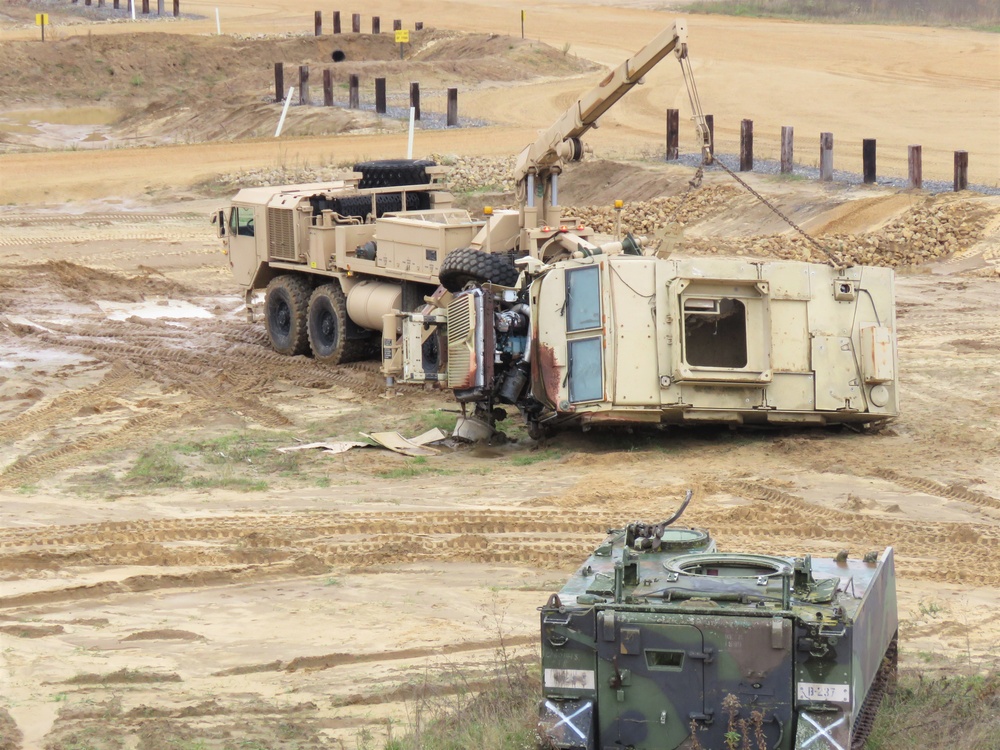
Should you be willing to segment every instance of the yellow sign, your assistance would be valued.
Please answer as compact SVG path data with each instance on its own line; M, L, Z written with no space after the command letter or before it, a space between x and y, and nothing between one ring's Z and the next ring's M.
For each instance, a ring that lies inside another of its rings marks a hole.
M36 14L35 19L36 25L40 26L49 24L49 19L48 14Z
M409 30L395 30L395 43L409 43Z

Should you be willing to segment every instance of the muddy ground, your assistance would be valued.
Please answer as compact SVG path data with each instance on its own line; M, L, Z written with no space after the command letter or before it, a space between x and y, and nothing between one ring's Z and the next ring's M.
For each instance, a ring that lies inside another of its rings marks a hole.
M537 609L612 525L664 518L690 486L697 496L684 521L711 529L723 549L798 555L897 549L903 664L933 672L996 670L1000 659L1000 393L993 382L1000 367L1000 225L997 198L969 195L929 203L963 203L942 253L899 267L898 292L902 416L883 432L678 430L660 434L568 433L540 445L512 425L507 446L453 447L422 461L367 447L338 455L276 452L279 447L385 429L411 434L454 422L454 406L444 392L385 388L373 363L327 368L303 357L283 358L267 350L261 324L248 322L207 217L220 202L196 186L206 176L273 159L273 144L241 141L193 147L2 155L0 249L0 748L379 747L425 718L423 697L471 690L495 672L499 643L529 662L536 655ZM876 238L929 201L924 195L757 177L750 181L794 219L819 234ZM689 252L771 247L758 238L781 231L780 222L713 175L685 219ZM497 114L512 126L440 133L427 152L498 153L546 123L580 81L572 79L526 86L526 96ZM685 192L691 169L644 166L641 179L627 166L606 162L563 189L577 206ZM980 71L893 63L887 81L925 75L974 103L983 93ZM293 148L360 159L399 137L368 134L361 141L296 140ZM827 40L830 28L787 24L753 25L756 36L779 27L776 58L792 59L809 34ZM602 64L620 61L592 21L614 11L587 4L579 10L584 47ZM482 27L498 9L451 3L439 12L441 28ZM261 3L246 11L246 34L288 16L287 4ZM877 33L925 58L914 40L935 34L895 29ZM642 116L635 127L611 123L600 131L642 140ZM629 10L627 28L649 28L651 12ZM928 244L946 230L940 226L921 229ZM64 34L85 40L86 23ZM928 128L951 115L932 112ZM729 22L712 20L724 39Z

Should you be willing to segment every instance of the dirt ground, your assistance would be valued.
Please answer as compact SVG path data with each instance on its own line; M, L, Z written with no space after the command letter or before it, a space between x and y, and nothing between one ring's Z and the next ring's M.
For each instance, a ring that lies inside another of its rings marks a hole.
M697 493L684 521L711 529L721 549L801 555L896 548L903 664L935 672L998 669L1000 655L1000 370L1000 198L963 196L989 219L961 248L935 263L902 268L897 280L902 416L883 432L678 430L656 435L566 434L539 446L512 429L516 442L498 447L454 448L422 461L368 448L337 455L276 452L277 447L386 429L412 434L454 419L446 393L385 388L372 362L334 368L269 352L260 323L248 323L206 216L221 202L194 188L214 175L277 160L335 161L399 155L405 135L371 133L346 136L183 144L154 148L0 154L0 410L0 748L375 748L415 726L427 688L443 696L470 689L494 672L500 642L519 659L536 654L537 611L611 526L666 517L689 486ZM977 117L1000 119L988 61L997 38L958 30L821 26L696 17L702 99L740 116L795 117L809 130L871 127L898 147L920 134L936 169L960 143L1000 175L1000 146ZM499 111L486 86L469 97L473 112L502 127L421 133L422 152L497 154L518 150L590 80L567 70L568 79L521 82ZM913 206L911 194L757 178L752 183L816 233L874 233ZM529 10L529 30L600 64L617 64L664 14L581 3ZM215 4L233 29L247 34L311 26L312 4L184 3L196 19L142 23L157 33L213 33ZM678 90L675 71L662 72L590 140L600 156L615 155L614 135L639 151L659 147L655 115ZM517 33L514 3L374 3L369 11L463 31ZM653 197L683 190L691 170L658 167L632 186L622 166L609 164L566 187L568 200ZM687 227L690 238L741 238L777 231L772 216L726 200L710 206ZM60 29L65 38L128 32L129 24L95 24L79 17ZM5 8L0 39L24 39L34 33ZM791 89L830 83L831 97L806 99ZM621 41L611 40L601 26L621 23ZM812 49L798 79L788 71Z

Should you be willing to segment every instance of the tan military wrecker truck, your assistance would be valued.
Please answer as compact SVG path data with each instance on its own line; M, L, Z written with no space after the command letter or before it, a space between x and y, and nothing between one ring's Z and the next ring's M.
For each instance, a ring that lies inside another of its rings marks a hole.
M249 308L253 292L266 287L264 318L273 347L287 355L307 352L331 364L358 357L379 346L385 375L400 382L441 382L453 390L464 411L455 432L468 438L488 438L509 404L517 408L534 436L562 426L704 423L788 425L881 424L898 413L895 307L892 270L875 267L746 259L661 257L645 254L643 238L628 236L602 241L576 218L563 216L557 197L564 164L584 158L582 136L660 61L672 53L682 65L701 148L707 155L710 143L688 60L685 24L677 21L578 100L516 160L517 209L492 212L481 221L454 207L440 180L440 169L428 163L372 162L355 166L359 174L340 182L242 190L217 217L237 280L244 285Z

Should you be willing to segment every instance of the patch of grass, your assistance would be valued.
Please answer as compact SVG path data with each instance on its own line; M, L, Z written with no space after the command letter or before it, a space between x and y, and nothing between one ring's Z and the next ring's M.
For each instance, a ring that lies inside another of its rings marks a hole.
M19 486L16 490L18 494L23 495L32 495L38 493L38 486L31 484L24 484Z
M544 461L556 459L561 455L559 451L551 450L542 450L524 455L515 456L511 457L510 461L513 466L527 466Z
M929 676L920 671L902 671L895 694L886 696L866 746L866 750L951 750L955 748L966 750L991 750L1000 746L1000 671L994 669L985 675Z
M427 458L423 457L414 457L407 460L404 466L386 470L376 471L375 475L381 478L390 479L406 478L424 475L450 475L455 473L454 471L443 469L430 464Z
M176 487L184 485L185 469L177 460L172 449L168 446L156 446L141 452L133 466L126 474L126 480L133 484L139 485L161 487Z
M144 79L140 74L136 74L131 78L130 82L133 87L142 87L145 83Z
M408 426L413 430L414 434L420 434L429 430L437 428L449 434L454 430L458 415L453 412L437 409L434 409L415 415L408 420Z
M321 477L316 480L315 485L320 488L327 488L331 486L331 481L329 477Z
M195 489L230 489L248 492L261 492L269 490L268 482L261 480L255 480L242 477L196 477L191 479L189 486Z

